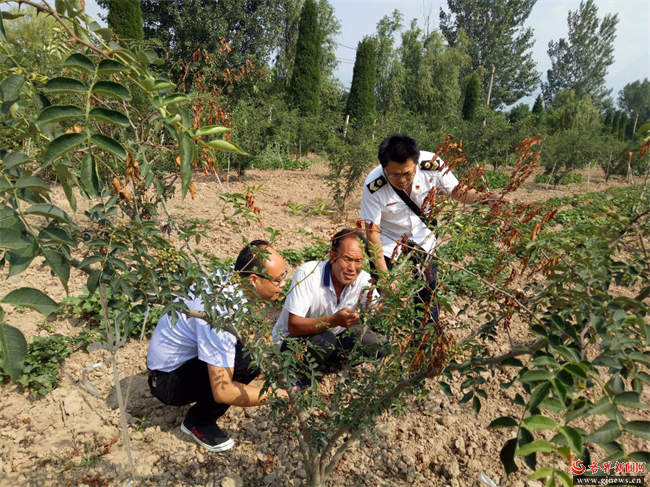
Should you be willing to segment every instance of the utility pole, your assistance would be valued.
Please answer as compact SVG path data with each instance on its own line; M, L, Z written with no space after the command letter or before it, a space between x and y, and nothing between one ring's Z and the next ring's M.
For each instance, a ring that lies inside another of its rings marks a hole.
M487 107L489 108L490 101L495 71L495 67L493 64L491 74L489 86L487 98ZM487 125L486 124L487 119L485 118L483 122L483 126Z

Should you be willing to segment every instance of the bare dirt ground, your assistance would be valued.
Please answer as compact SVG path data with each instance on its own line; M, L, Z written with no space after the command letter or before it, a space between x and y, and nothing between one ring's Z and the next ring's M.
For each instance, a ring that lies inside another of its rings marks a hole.
M77 352L60 363L61 386L42 399L33 399L21 387L7 383L0 385L0 486L123 486L128 476L127 458L119 430L119 413L111 369L101 366L88 375L101 397L90 394L82 383L83 368L108 358L107 351ZM146 381L147 338L141 344L132 339L118 354L117 361L123 393L130 386L128 410L138 486L301 486L306 476L296 442L289 432L273 422L266 407L249 409L231 408L220 424L237 442L235 449L215 455L204 451L178 430L187 408L166 407L151 396ZM518 388L501 389L498 382L509 377L504 373L488 379L488 399L477 416L468 405L443 395L433 379L427 383L432 392L421 404L410 399L403 416L383 415L375 430L376 439L346 453L329 485L384 486L478 485L477 476L483 471L496 480L503 474L498 452L512 431L486 429L490 422L501 415L520 414L510 403ZM351 199L345 212L301 218L299 210L291 210L289 203L303 204L303 212L329 199L326 163L317 162L307 171L249 171L245 181L229 182L226 191L244 193L247 186L264 186L254 194L264 224L283 232L275 247L299 249L312 243L309 238L295 231L299 228L326 238L348 223L353 225L358 216L359 197ZM212 178L198 176L196 200L175 198L169 206L174 215L214 220L210 234L199 247L221 257L234 256L242 245L241 236L232 234L218 222L220 185ZM527 183L511 198L518 201L545 200L551 197L598 190L625 184L619 177L605 185L601 170L583 171L584 183L559 187ZM47 336L54 332L72 336L80 332L85 324L59 317L46 322L36 312L8 309L6 321L21 328L30 342L35 336ZM58 300L66 295L59 281L35 263L25 273L0 281L0 296L21 286L37 287ZM512 476L509 485L541 487L539 481L526 480L527 468L522 466L522 471ZM86 277L73 270L70 285L71 294L80 294ZM269 237L256 223L243 231L249 239ZM515 323L512 332L515 340L525 340L526 332ZM508 349L506 337L490 350L495 354ZM67 207L63 193L55 190L56 204ZM461 381L451 384L457 393Z

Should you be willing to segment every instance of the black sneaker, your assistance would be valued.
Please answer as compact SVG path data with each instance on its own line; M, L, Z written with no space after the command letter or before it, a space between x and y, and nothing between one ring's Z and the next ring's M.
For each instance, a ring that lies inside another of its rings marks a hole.
M221 452L231 449L236 443L231 439L215 424L197 427L185 420L181 425L181 431L189 435L200 445L212 452Z

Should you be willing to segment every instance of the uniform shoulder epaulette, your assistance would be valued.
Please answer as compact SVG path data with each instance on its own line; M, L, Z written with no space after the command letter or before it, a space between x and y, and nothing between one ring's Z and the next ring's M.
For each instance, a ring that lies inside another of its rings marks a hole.
M375 192L386 185L387 181L385 177L382 175L377 178L369 183L367 186L371 194Z
M430 159L432 160L424 161L420 162L420 166L421 170L425 170L434 171L439 169L440 165L437 159Z

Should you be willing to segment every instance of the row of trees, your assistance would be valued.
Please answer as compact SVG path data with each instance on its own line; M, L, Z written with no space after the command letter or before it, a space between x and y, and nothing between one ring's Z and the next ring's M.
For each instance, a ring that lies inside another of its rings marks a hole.
M608 68L613 62L613 47L618 19L616 15L599 16L593 0L583 1L568 17L568 37L549 43L550 68L533 107L516 102L540 87L540 75L532 58L533 30L524 26L536 1L497 0L486 2L449 0L447 8L440 10L440 30L431 30L429 16L421 28L415 20L407 24L398 10L380 20L375 33L362 38L357 47L353 77L349 93L332 74L337 64L335 39L341 28L328 1L305 0L210 2L179 0L170 2L143 0L140 20L136 0L110 1L108 21L121 38L140 39L140 33L122 29L140 23L147 44L164 53L170 78L180 80L185 90L211 98L210 109L223 113L222 122L234 128L232 138L245 144L255 158L288 158L316 150L333 161L333 176L356 174L345 184L352 189L363 168L351 168L353 157L367 165L375 159L372 141L390 131L410 131L428 146L437 146L447 134L463 140L477 163L506 164L518 141L534 133L543 132L559 150L546 152L541 160L550 172L560 174L585 164L600 164L609 173L627 170L626 154L636 148L635 134L650 117L650 81L631 82L620 93L617 110L604 81ZM558 153L565 143L581 142L571 157ZM254 159L239 156L230 162L244 170ZM605 155L593 161L593 146L608 148ZM641 172L644 167L641 158L635 158L631 168ZM349 130L343 128L346 116L351 120ZM245 75L232 78L245 66ZM356 149L347 148L345 142L356 144Z

